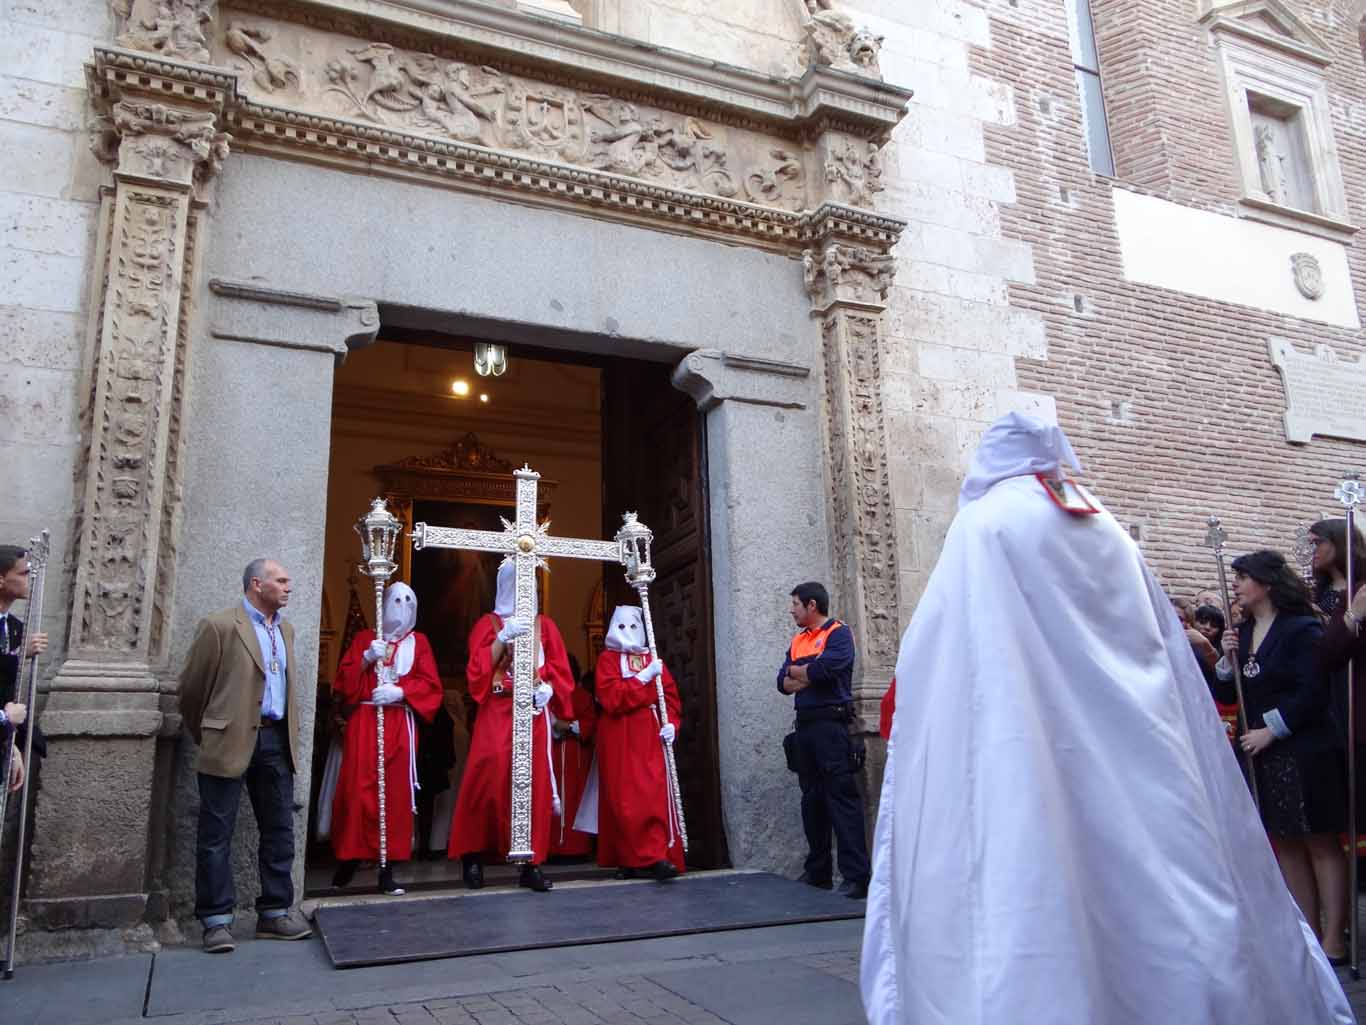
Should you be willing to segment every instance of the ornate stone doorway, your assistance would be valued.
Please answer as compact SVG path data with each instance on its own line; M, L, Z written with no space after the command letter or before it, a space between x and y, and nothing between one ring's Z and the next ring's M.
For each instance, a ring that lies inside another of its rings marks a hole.
M527 462L542 472L540 516L553 520L555 533L610 537L625 510L635 510L656 529L656 623L661 650L680 683L686 711L678 751L694 845L690 859L696 867L719 867L729 863L721 811L702 418L694 401L671 384L669 365L511 347L508 373L496 379L474 374L470 342L437 333L382 331L378 345L353 354L335 377L322 597L327 621L320 623L317 706L306 885L310 892L326 890L333 862L328 843L317 830L328 750L340 741L339 717L330 700L330 679L351 638L374 618L368 581L355 575L356 543L349 526L374 493L385 495L402 520L497 529L499 515L512 515L515 467ZM432 642L446 691L448 719L423 732L423 744L454 752L456 765L424 784L437 792L429 815L421 815L413 865L404 870L406 882L441 886L459 878L442 854L476 711L466 694L464 640L475 619L491 606L498 557L438 550L415 555L401 544L397 576L413 585L419 596L419 626ZM591 673L601 648L603 621L616 603L635 601L614 567L560 560L542 581L542 608L557 621L579 673Z

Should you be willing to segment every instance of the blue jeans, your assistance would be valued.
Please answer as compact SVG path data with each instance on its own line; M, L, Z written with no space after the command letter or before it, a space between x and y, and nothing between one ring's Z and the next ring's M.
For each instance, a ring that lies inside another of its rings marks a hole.
M231 863L232 843L242 786L245 782L260 836L258 857L261 889L255 908L265 919L282 915L293 905L292 869L294 846L293 772L290 766L286 725L282 722L274 726L261 726L251 761L242 778L225 778L198 773L200 803L196 851L195 914L207 927L230 924L236 902Z

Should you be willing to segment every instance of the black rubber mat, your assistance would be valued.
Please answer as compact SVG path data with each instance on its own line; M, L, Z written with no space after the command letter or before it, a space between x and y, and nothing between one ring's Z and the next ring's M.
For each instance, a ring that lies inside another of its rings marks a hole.
M314 919L330 958L338 969L538 948L625 941L676 935L862 917L864 903L767 873L719 873L686 876L669 883L609 883L535 893L525 890L319 908Z

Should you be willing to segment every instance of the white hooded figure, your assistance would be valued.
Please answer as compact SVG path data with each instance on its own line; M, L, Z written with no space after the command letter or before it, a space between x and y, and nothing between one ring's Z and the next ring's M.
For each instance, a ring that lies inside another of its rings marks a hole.
M618 606L614 612L604 639L604 646L610 650L637 655L642 654L649 650L642 611L638 606Z
M1071 1025L1344 1025L1354 1020L1340 984L1285 885L1184 631L1127 532L1087 494L1095 515L1070 513L1042 481L1077 461L1061 430L1012 413L986 431L937 565L902 641L896 670L898 697L881 796L862 954L861 990L870 1025L995 1025L1004 1021Z
M415 651L415 640L412 635L417 619L417 597L412 588L404 582L395 582L386 589L382 611L383 641L374 640L363 656L367 663L381 663L376 673L380 680L372 699L379 704L395 703L402 700L402 693L396 682L411 670Z

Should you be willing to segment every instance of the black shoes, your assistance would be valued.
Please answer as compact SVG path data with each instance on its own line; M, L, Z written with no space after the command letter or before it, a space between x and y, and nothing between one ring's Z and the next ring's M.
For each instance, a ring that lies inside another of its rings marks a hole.
M404 895L407 891L394 880L393 867L390 863L379 870L378 889L380 894L395 896Z
M522 868L519 880L519 885L537 892L547 892L553 888L553 883L545 877L538 865L527 865Z
M484 879L482 865L477 859L465 858L462 862L462 874L465 885L468 889L475 890L483 888L484 884Z
M675 878L680 874L678 869L670 860L659 860L649 867L649 871L655 880L661 882L665 882Z
M621 880L635 879L639 876L636 868L618 868L615 873L614 878Z
M813 877L808 872L803 872L798 881L804 884L817 888L827 890L833 889L833 881L829 878L818 879Z
M859 900L866 899L868 894L868 886L867 882L856 882L845 880L840 886L838 891L841 895L850 899Z
M332 887L340 889L349 885L353 879L360 863L354 860L346 860L338 863L337 867L332 878Z

